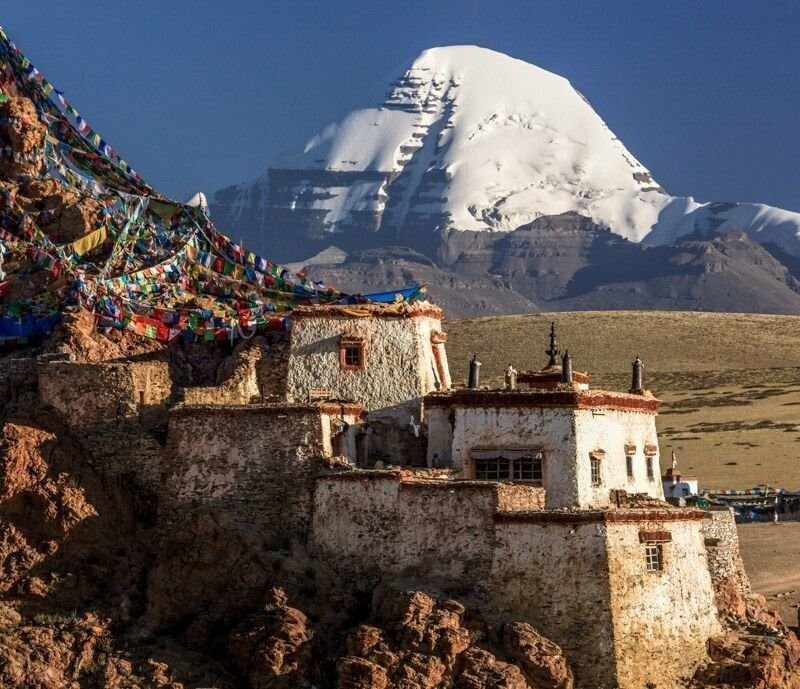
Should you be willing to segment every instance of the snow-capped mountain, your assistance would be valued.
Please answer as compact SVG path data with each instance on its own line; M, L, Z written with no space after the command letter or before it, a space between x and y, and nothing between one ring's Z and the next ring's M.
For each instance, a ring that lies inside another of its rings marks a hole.
M743 229L756 241L773 243L790 253L800 256L800 214L758 204L708 203L668 195L606 125L584 97L565 78L503 54L475 46L454 46L425 50L390 87L381 105L354 111L310 140L301 154L271 164L266 177L217 192L211 214L224 231L245 236L280 260L304 258L332 243L346 250L394 244L408 245L451 264L457 258L465 241L460 232L509 233L539 217L575 211L631 241L661 246L689 233Z

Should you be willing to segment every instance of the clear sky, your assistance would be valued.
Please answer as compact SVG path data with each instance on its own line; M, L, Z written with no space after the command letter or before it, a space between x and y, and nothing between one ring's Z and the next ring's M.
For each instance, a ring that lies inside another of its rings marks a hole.
M800 3L775 0L671 0L664 2L497 0L296 0L284 2L245 0L127 0L67 2L52 0L6 0L0 13L0 23L29 58L105 138L149 181L169 195L181 198L201 189L209 194L226 185L255 178L279 152L294 149L350 109L375 105L365 95L387 76L394 77L421 51L432 46L469 43L499 50L565 76L586 96L610 127L670 193L705 200L757 201L800 211Z

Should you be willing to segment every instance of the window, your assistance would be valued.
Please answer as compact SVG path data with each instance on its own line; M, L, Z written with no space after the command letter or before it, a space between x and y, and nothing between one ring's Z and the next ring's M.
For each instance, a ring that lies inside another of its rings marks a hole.
M510 460L497 457L489 459L479 459L475 460L476 472L476 479L487 480L511 479L510 468Z
M663 571L663 558L662 543L655 543L649 542L645 544L646 570L649 571Z
M602 485L601 472L601 461L599 457L595 456L591 456L590 460L591 466L591 480L592 486L598 486Z
M647 477L651 482L654 478L653 461L653 456L647 455L646 460Z
M474 449L471 453L475 468L475 478L479 480L511 480L526 481L538 485L542 485L543 473L543 453L540 451L524 449L493 449Z
M339 342L340 364L342 369L347 370L360 370L364 368L365 364L365 349L364 340L360 338L349 336L342 336Z
M633 458L630 454L626 456L626 469L627 476L630 480L634 477L633 462Z
M529 480L542 482L542 456L540 452L534 455L520 458L513 462L513 478L519 480Z
M349 367L360 367L362 364L362 348L358 346L346 346L344 353L345 365Z

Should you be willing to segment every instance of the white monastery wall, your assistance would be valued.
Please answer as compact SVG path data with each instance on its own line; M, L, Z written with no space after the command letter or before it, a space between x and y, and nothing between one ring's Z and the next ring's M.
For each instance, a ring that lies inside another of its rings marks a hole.
M611 489L621 489L633 493L643 493L664 500L657 450L658 442L654 415L636 411L576 409L574 413L575 425L575 447L577 462L577 483L579 490L577 505L584 507L609 506ZM602 481L600 486L592 486L590 455L597 450L603 450L605 455L600 464ZM654 448L652 480L647 475L645 449L646 445ZM633 446L633 479L627 477L626 460L626 446Z
M433 346L430 335L441 330L441 320L430 316L384 317L343 318L323 315L319 317L302 317L295 320L292 327L287 382L289 400L301 403L307 402L309 390L316 389L330 390L332 399L357 401L369 410L369 424L373 432L369 440L371 453L388 463L403 464L425 464L425 439L420 429L415 433L413 428L421 423L422 409L421 399L425 394L442 386L433 353ZM342 336L358 338L364 343L364 366L356 370L344 368L340 360L340 340Z
M612 522L607 524L608 566L619 689L640 689L648 686L660 689L672 689L677 685L676 676L691 676L699 662L706 657L706 640L720 630L708 568L702 530L702 519L673 521L657 520L650 522ZM645 545L640 534L648 532L669 532L671 540L661 544L664 561L662 571L646 571Z
M452 442L452 462L454 467L462 470L463 475L468 478L474 476L474 468L469 451L476 447L503 448L521 447L544 450L542 470L544 486L547 492L547 508L576 504L579 492L573 469L576 454L572 410L567 408L454 407L455 423Z
M419 417L419 401L424 394L436 389L430 332L440 328L440 322L428 317L398 318L367 317L363 318L303 317L293 323L291 334L291 353L288 371L288 386L290 401L306 403L309 389L330 389L334 399L358 401L370 411L380 410L386 414L399 407L403 414L414 413ZM339 338L343 335L364 339L364 366L359 370L342 369L339 356Z
M615 686L615 666L605 533L605 525L601 523L567 524L526 522L501 522L496 525L497 546L494 555L489 586L492 598L506 617L530 622L537 630L561 646L575 673L577 686L586 689L611 689Z

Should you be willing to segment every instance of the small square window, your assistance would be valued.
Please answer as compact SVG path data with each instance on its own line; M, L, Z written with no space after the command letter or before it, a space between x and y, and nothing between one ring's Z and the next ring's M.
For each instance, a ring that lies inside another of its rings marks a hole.
M634 477L633 460L633 456L627 454L626 459L626 469L627 477L631 479Z
M648 571L663 571L663 552L661 543L645 543L646 569Z
M344 355L345 361L345 365L354 367L362 365L362 351L360 346L347 346Z
M601 460L597 457L593 456L590 458L591 468L591 480L592 486L598 487L602 485L601 471Z
M349 337L345 338L340 339L340 363L342 368L346 370L359 370L365 368L364 343L361 339Z

